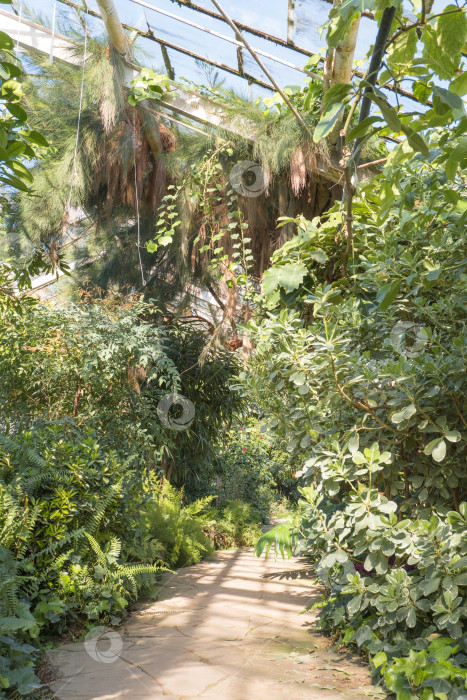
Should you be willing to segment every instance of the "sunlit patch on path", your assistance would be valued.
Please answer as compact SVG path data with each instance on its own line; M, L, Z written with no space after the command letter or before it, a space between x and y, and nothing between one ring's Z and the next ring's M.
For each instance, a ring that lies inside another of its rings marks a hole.
M305 606L318 599L320 592L313 584L304 560L279 561L258 559L251 550L232 550L221 552L197 565L179 570L175 575L167 574L161 583L160 599L153 604L141 606L120 629L123 645L115 661L102 663L91 657L82 643L67 644L49 653L49 660L58 668L58 677L51 685L58 700L98 699L102 700L164 698L209 698L217 700L281 700L322 698L329 700L344 698L359 700L363 697L385 697L373 689L365 663L348 655L327 651L328 644L314 625L314 614L299 615Z

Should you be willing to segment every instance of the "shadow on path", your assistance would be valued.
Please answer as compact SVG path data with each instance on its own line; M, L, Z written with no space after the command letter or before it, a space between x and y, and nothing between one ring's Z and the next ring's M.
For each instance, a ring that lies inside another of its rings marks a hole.
M327 643L315 626L315 613L300 614L304 608L319 600L321 593L304 561L296 558L287 561L257 558L252 550L228 550L197 564L162 577L159 601L139 607L120 630L122 650L111 662L99 662L89 656L82 643L68 644L48 652L49 660L58 668L59 678L52 684L55 699L64 700L92 700L168 698L208 698L220 700L301 700L380 697L371 684L365 663L348 655L327 651Z

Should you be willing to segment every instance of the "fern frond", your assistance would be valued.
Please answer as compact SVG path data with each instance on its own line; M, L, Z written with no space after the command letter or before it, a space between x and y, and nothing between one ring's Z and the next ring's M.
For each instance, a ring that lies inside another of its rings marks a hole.
M109 550L109 555L113 556L116 560L120 555L122 546L121 541L117 538L113 537L111 540Z
M86 529L88 534L94 535L100 523L104 516L107 509L122 491L122 481L120 480L119 482L110 486L107 492L96 505L96 511L88 524Z
M255 551L256 555L260 557L266 548L265 557L267 559L272 546L274 549L275 558L276 560L279 552L284 560L286 552L289 559L292 557L294 548L293 539L293 535L296 529L289 523L283 523L274 527L262 535L258 541Z
M39 557L43 556L47 556L53 553L58 549L72 540L76 541L82 538L87 534L84 528L80 528L64 535L60 540L53 543L47 547L22 560L19 564L20 566L27 563L32 562Z
M107 562L105 554L102 551L98 543L92 535L85 531L85 536L90 544L92 549L96 555L101 566L107 571Z

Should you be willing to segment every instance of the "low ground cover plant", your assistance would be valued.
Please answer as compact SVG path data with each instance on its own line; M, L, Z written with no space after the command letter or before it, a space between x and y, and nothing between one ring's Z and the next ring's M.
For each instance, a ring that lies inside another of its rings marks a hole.
M157 597L157 582L164 571L194 564L217 549L253 545L260 535L259 516L250 505L237 501L228 502L221 508L211 507L212 495L187 504L183 491L175 488L156 471L142 472L129 459L126 464L117 453L103 449L96 434L70 420L36 425L13 435L0 435L0 681L3 688L29 697L41 685L34 673L39 648L45 643L58 639L70 627L78 638L82 630L97 623L116 625L122 620L128 608L139 598Z

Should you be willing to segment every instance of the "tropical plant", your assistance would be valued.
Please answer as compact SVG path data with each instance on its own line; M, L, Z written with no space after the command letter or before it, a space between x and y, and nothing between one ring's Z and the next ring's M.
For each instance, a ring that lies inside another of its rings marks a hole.
M81 429L71 421L58 422L0 436L0 585L2 592L0 615L0 646L2 654L0 673L2 687L27 696L39 685L33 671L37 655L36 642L60 633L71 624L100 620L113 624L118 623L130 601L135 600L141 590L153 591L157 573L165 569L158 552L147 548L145 558L134 559L129 550L137 532L141 544L150 539L141 524L140 510L150 494L145 495L140 474L119 459L115 453L105 452L91 431Z
M0 224L3 230L5 216L11 205L11 199L5 192L21 191L25 196L31 197L33 177L26 163L41 157L50 145L41 133L30 128L27 114L19 103L24 96L22 83L17 80L22 74L13 51L14 43L11 37L4 32L0 32L0 98L2 102L2 110L0 118ZM40 273L52 271L57 263L61 262L60 256L48 262L37 248L33 248L25 258L11 260L9 255L0 262L0 310L14 312L34 302L24 292L31 288L31 277Z
M290 452L303 458L302 477L311 485L301 491L305 501L301 524L301 549L311 554L319 577L329 589L321 614L326 626L341 629L344 642L352 640L373 654L383 650L388 660L405 657L412 648L424 651L432 634L448 634L461 645L465 619L466 550L465 525L465 372L465 207L461 197L463 182L459 176L450 181L443 170L447 152L455 154L460 138L438 130L430 144L436 156L427 162L417 154L400 160L395 152L382 178L398 178L388 202L384 181L379 194L378 179L355 196L353 252L348 261L348 276L327 284L327 237L338 211L321 227L299 219L299 235L286 246L265 278L265 317L249 325L257 346L256 367L247 381L249 390L272 412L275 429L288 438ZM291 539L281 531L277 546L291 547ZM274 539L274 533L267 534L259 549Z
M260 520L260 516L258 510L249 503L245 503L239 499L234 499L229 501L224 502L222 506L210 510L207 514L208 519L206 533L214 543L217 549L244 547L249 547L254 545L261 533Z
M460 97L467 88L460 53L467 31L465 11L452 5L431 16L425 5L417 21L403 19L402 30L387 25L388 10L379 15L389 72L379 79L390 80L393 73L409 75L413 88L429 108L408 113L390 106L383 91L371 85L371 68L364 82L331 87L325 96L323 113L314 138L328 137L340 121L346 190L340 207L336 205L323 220L283 219L281 224L297 226L297 235L274 254L273 266L265 273L256 319L248 325L257 349L250 372L243 375L248 392L270 412L274 429L287 439L290 453L303 460L301 516L294 522L262 536L257 553L272 549L291 555L294 535L300 552L310 554L318 579L326 586L326 594L319 605L321 622L341 642L355 644L372 657L374 667L398 698L458 698L465 689L465 595L466 575L465 498L466 388L465 381L465 288L466 278L465 129L467 122ZM361 139L375 132L406 137L387 157L383 175L359 184L357 168ZM359 7L333 8L329 32L345 32L358 15ZM452 52L443 31L455 24L458 33ZM425 48L421 60L413 60L418 35ZM381 115L368 116L369 99L379 107ZM351 129L352 114L360 108L360 124ZM373 66L377 76L384 51ZM440 87L439 79L450 79L449 87Z
M240 366L237 355L228 348L222 346L205 351L209 336L203 328L191 319L182 317L167 325L168 341L166 349L167 354L179 371L180 393L190 401L194 408L194 416L188 430L171 431L172 447L165 452L166 475L178 488L185 487L186 494L191 500L194 495L207 495L201 488L207 479L211 481L216 472L219 447L218 436L228 430L231 424L245 409L245 400L238 394L233 394L230 390L230 383L238 374ZM199 359L204 350L204 361L200 363Z
M38 305L17 322L7 315L3 318L0 393L8 409L7 420L12 423L74 418L84 425L99 431L109 446L118 445L123 447L124 458L138 460L143 467L160 464L163 445L171 442L168 432L157 417L157 404L161 397L178 389L178 371L166 352L167 334L148 320L155 311L152 305L129 299L126 304L117 304L109 298L94 304L79 303L55 310Z
M267 430L257 418L249 418L242 425L237 424L228 432L223 435L221 442L216 445L215 474L220 481L212 480L210 484L205 485L206 490L211 488L218 498L221 505L232 500L239 500L250 505L257 514L257 518L264 522L268 520L276 500L282 495L293 496L296 483L293 466L283 443Z
M195 501L188 505L183 505L184 495L183 490L177 490L165 479L161 485L153 482L152 491L152 499L147 503L143 517L148 536L161 544L161 558L172 568L189 566L197 563L206 556L213 553L214 549L209 539L204 532L207 517L206 510L213 497L209 496Z
M86 58L83 70L77 65L64 63L54 64L34 53L24 62L29 74L23 76L26 90L21 103L27 111L30 124L38 126L53 144L42 160L29 169L39 198L33 200L21 194L12 199L8 230L16 232L19 248L26 252L38 245L47 249L51 256L64 253L76 263L76 273L82 282L88 281L110 288L143 285L142 274L148 279L156 259L147 253L144 243L152 236L156 210L165 191L166 173L160 154L174 147L174 138L164 125L157 126L153 116L142 103L135 107L128 105L125 64L119 53L102 38L94 39L86 29ZM84 33L80 25L78 29L63 26L80 64L84 52ZM166 296L174 295L167 274L164 280ZM163 283L159 278L158 285L150 284L148 297ZM149 131L155 139L148 138Z

